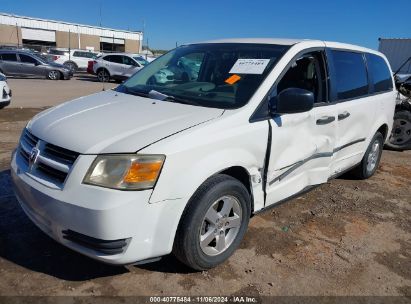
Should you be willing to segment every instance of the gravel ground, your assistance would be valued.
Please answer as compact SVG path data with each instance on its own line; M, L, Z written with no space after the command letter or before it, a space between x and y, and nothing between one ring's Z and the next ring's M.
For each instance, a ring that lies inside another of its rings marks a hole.
M127 295L249 295L253 296L282 295L338 296L342 295L369 296L407 296L406 301L411 300L411 151L403 152L384 151L381 165L375 176L365 181L352 180L348 175L332 181L317 188L301 197L269 210L251 219L249 228L241 247L226 263L210 271L192 272L170 255L158 262L139 266L116 267L104 265L69 250L50 239L34 226L21 210L10 188L9 171L10 153L17 144L20 133L29 119L42 109L38 108L15 109L7 108L0 111L0 295L102 295L106 296Z

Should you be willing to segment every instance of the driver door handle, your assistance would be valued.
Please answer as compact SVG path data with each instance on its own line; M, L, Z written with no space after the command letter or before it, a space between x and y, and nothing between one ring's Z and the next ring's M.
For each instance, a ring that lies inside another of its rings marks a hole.
M350 115L350 113L346 111L340 114L338 114L338 120L342 120L348 118Z
M319 125L323 125L328 124L334 121L335 121L335 116L326 116L322 117L316 121L316 124Z

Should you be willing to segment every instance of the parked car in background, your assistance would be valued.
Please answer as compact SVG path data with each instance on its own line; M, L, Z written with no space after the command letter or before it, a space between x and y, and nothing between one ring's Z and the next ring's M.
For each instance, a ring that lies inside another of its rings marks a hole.
M66 79L70 79L73 74L70 70L62 65L46 61L46 60L30 52L19 50L0 50L0 72L8 76L19 76L40 77L44 77L53 80Z
M63 65L69 69L74 73L79 70L85 71L87 69L90 59L95 59L98 53L90 51L84 50L80 50L72 49L59 55L54 55L54 62Z
M148 262L173 252L179 260L197 271L212 268L228 259L239 246L247 228L251 216L312 189L350 170L358 179L368 179L378 170L383 146L392 128L396 96L392 74L385 56L371 49L341 43L307 40L267 39L231 39L193 44L177 48L160 57L115 89L98 93L60 105L34 117L23 130L19 145L12 155L11 174L16 196L26 214L40 229L65 246L97 260L118 265ZM156 74L170 71L168 81L157 82Z
M0 109L1 109L9 105L11 101L12 92L7 83L7 78L4 74L0 73Z
M112 79L117 80L123 80L128 78L148 64L148 62L141 56L137 54L117 53L112 53L110 54L106 54L94 60L93 65L93 72L97 75L99 82L107 82Z

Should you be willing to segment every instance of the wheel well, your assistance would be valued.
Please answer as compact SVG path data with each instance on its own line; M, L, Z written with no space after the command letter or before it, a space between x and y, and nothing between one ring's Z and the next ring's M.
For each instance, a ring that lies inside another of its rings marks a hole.
M67 61L62 64L64 65L68 63L71 63L75 65L76 67L77 65L74 61L70 60Z
M105 68L103 67L99 67L101 68L98 68L96 72L98 73L99 71L104 70L105 71L110 75L109 71Z
M381 126L380 127L377 131L378 132L379 132L383 135L384 141L384 143L387 138L388 128L389 127L385 124Z
M223 170L223 171L219 172L219 174L224 174L232 177L236 179L242 183L250 194L251 202L251 212L252 214L254 210L254 206L253 195L251 185L250 176L248 172L244 167L238 166L234 166L229 168Z

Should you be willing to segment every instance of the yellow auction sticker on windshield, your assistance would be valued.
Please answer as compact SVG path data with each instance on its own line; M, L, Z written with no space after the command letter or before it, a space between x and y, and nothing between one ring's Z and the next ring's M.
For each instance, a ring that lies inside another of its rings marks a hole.
M226 83L232 85L239 81L242 78L238 75L235 74L231 76L225 80Z

